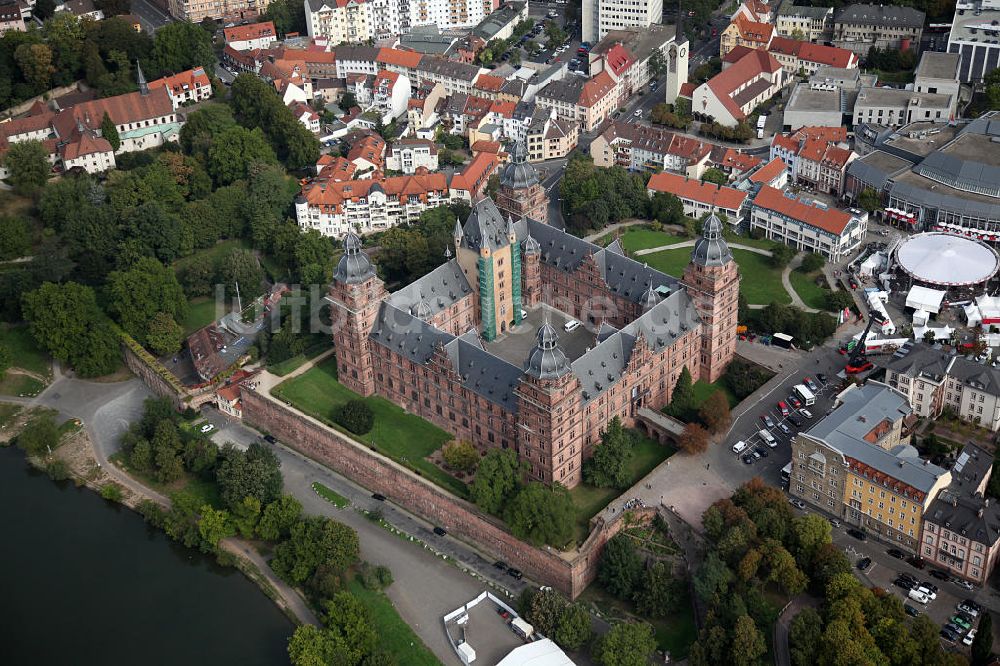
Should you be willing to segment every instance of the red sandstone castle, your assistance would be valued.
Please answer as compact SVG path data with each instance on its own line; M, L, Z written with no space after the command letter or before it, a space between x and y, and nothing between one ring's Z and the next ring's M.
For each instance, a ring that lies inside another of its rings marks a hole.
M464 225L456 221L453 257L432 272L397 292L388 293L355 234L347 235L331 288L339 380L362 396L378 394L484 450L495 447L512 448L530 465L532 479L572 487L581 482L582 461L590 456L606 423L616 415L629 426L642 406L656 409L666 404L683 366L695 377L714 382L735 354L739 275L717 217L710 215L680 280L626 257L617 240L604 249L531 218L505 218L490 198L477 202ZM532 198L539 184L517 159L502 180L508 210L519 186ZM573 317L585 324L569 331L561 324Z

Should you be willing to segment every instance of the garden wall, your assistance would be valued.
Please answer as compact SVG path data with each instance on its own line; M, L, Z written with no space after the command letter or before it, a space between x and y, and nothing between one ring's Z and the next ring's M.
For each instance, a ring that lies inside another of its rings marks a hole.
M453 535L466 541L484 553L518 568L533 580L550 585L575 599L595 577L599 556L606 542L624 526L625 521L620 518L607 522L600 516L591 521L591 534L578 551L561 556L554 551L533 547L510 534L499 521L482 513L471 503L456 497L378 453L309 417L251 389L242 386L243 419L250 425L275 436L288 446L315 460L373 492L379 493L431 523L446 529ZM655 513L654 508L641 511Z

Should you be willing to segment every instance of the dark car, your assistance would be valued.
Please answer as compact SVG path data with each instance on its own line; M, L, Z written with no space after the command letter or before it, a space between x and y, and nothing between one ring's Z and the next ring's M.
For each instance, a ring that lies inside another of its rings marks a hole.
M509 567L508 566L505 562L501 560L498 560L492 565L496 568L500 570L505 570Z
M955 642L959 636L955 632L951 631L947 628L943 628L939 633L942 638L950 642Z
M944 581L948 581L950 577L948 573L937 569L933 569L929 571L929 575L940 580Z
M823 384L827 383L827 377L825 374L821 373L817 373L817 377Z
M753 455L749 453L748 453L744 455L743 455L742 459L745 464L749 465L753 464L754 460L755 460Z
M914 584L910 581L901 577L894 579L893 584L900 588L908 591L914 588Z
M939 590L937 586L929 582L924 581L920 584L925 588L931 591L936 594Z
M789 395L787 400L791 405L797 409L801 407L802 405L801 401L793 395Z
M904 607L906 614L912 617L916 617L920 615L921 611L914 607L908 604L905 604Z
M276 444L278 440L272 435L268 434L269 435L264 435L263 439L267 442L271 444Z
M770 415L764 414L760 416L760 421L768 428L773 428L775 424L773 420Z
M868 570L871 566L872 562L871 558L867 557L862 557L857 563L857 569L863 572Z
M797 427L801 427L802 423L802 422L798 417L794 415L790 415L787 420L794 425L793 426Z
M905 559L906 557L905 553L900 550L895 548L887 549L887 554L897 559Z
M847 530L848 535L852 536L852 537L861 541L867 541L867 534L863 531L856 528L852 528Z
M964 599L962 602L964 605L977 611L978 612L982 612L983 609L981 605L971 599Z
M926 563L921 557L911 556L906 560L908 564L918 569L923 569L926 567Z
M523 574L520 570L513 567L508 567L507 574L517 580L521 580L523 578Z
M766 448L761 447L754 450L760 457L765 458L769 456L768 452Z
M443 528L438 526L433 527L433 531L436 535L441 536L445 536L447 535L447 531Z
M374 493L370 496L374 499L378 501L386 501L386 497L383 495L379 493Z

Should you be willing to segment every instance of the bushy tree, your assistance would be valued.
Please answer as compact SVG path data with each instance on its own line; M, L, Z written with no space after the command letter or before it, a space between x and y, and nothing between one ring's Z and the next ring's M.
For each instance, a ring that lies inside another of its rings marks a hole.
M681 599L683 582L674 578L667 563L660 561L655 563L646 570L634 593L636 608L642 616L650 618L662 617L677 610Z
M619 417L615 416L601 434L601 441L590 458L584 462L583 473L586 483L595 487L626 488L630 483L629 466L634 450L634 437L622 425Z
M129 270L112 272L108 277L109 308L126 332L140 342L154 344L160 353L171 353L178 349L182 332L176 322L187 316L187 300L173 270L152 258L141 258Z
M610 631L599 640L593 655L595 662L601 666L647 666L657 644L653 633L653 629L648 623L633 623L622 622L613 625Z
M208 172L219 186L231 184L235 181L248 178L252 166L256 163L274 163L277 159L261 128L248 129L234 125L222 131L213 141L208 150L208 161L206 165Z
M32 194L46 183L50 172L50 166L48 160L48 153L39 141L25 141L10 144L3 158L3 164L10 173L9 179L15 190L24 194Z
M31 245L31 226L29 220L22 216L0 216L0 260L7 260L17 258L26 254Z
M617 597L624 599L630 599L635 591L641 579L642 573L642 564L634 545L627 535L620 533L610 539L606 545L599 561L597 579L608 592Z
M774 268L785 268L797 252L790 246L782 244L777 244L772 247L769 262Z
M668 407L664 410L667 414L683 421L690 421L695 404L692 376L687 366L684 366L676 382Z
M113 151L117 152L121 144L120 137L115 124L106 111L103 116L100 128L101 130L101 136L110 144Z
M368 433L374 425L374 415L371 409L365 401L360 399L354 399L347 402L337 410L335 417L335 421L354 434L362 435Z
M711 433L716 434L723 432L728 428L731 422L731 416L728 398L723 391L717 391L712 393L699 410L699 417Z
M728 182L728 178L724 172L715 168L708 168L703 174L701 178L703 182L719 185L726 185Z
M562 647L569 650L577 650L590 641L593 635L591 616L584 606L574 603L566 606L561 615L553 637L554 641Z
M472 500L475 504L488 513L497 514L517 490L520 484L522 470L516 453L509 449L493 449L483 456L478 465L475 479L469 487Z
M217 480L221 497L226 506L233 509L238 506L249 496L254 497L265 507L280 497L283 482L280 470L280 461L271 449L258 442L253 442L245 452L227 444L221 451L221 460L217 470Z
M819 614L814 608L806 607L799 612L793 619L789 628L789 649L792 666L812 666L817 663L818 651L823 630L823 622Z
M324 517L310 517L300 520L291 526L289 538L275 548L275 556L271 564L277 574L294 585L302 585L321 569L341 575L357 562L359 553L359 545L356 532L347 526Z
M709 437L708 433L703 427L696 423L689 423L678 440L678 444L679 448L689 454L694 455L702 453L707 450L709 443Z
M480 457L479 453L476 449L470 442L463 440L452 440L445 445L442 451L442 456L447 467L461 471L472 471L476 466L479 461Z
M281 497L265 506L257 525L257 534L263 539L269 541L276 541L287 536L292 528L298 521L302 512L302 506L292 495L282 495Z
M152 52L153 66L162 74L177 73L199 66L203 67L208 71L213 71L216 60L211 35L196 24L183 21L168 24L158 29L155 34Z
M235 534L235 530L227 511L214 509L211 505L206 504L201 506L199 512L201 516L198 522L198 528L204 545L209 552L214 552L218 547L220 541Z
M824 266L826 261L824 256L822 254L815 252L809 252L804 257L800 268L805 272L810 273L819 270Z
M4 344L0 343L0 381L4 378L7 370L11 367L12 362L10 349Z
M56 448L59 443L59 430L51 415L43 414L32 419L17 436L17 445L30 455L37 456L45 455Z
M535 482L529 484L518 492L508 504L504 513L504 518L515 536L537 546L547 544L560 548L569 544L573 536L574 507L568 492L563 486L557 484L551 487Z

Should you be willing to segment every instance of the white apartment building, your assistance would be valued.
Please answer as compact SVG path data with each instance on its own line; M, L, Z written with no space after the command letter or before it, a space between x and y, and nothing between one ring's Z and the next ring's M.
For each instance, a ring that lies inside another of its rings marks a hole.
M582 40L594 43L603 38L609 31L631 28L643 29L662 21L663 0L582 0Z
M760 229L769 239L784 243L801 251L809 251L821 254L830 261L839 261L859 246L866 234L868 218L867 213L853 209L849 212L831 208L818 202L810 202L794 195L768 186L763 185L751 204L750 230Z
M959 80L962 57L961 53L944 53L925 50L915 71L914 90L919 93L938 94L948 95L951 99L950 115L954 116L959 101L960 85Z
M430 171L436 171L438 167L438 147L432 140L413 138L407 138L394 142L386 153L386 166L388 170L399 171L408 175L414 174L417 169L424 168Z
M387 123L406 114L408 102L410 95L410 82L407 76L385 70L381 70L373 82L372 99L373 105L382 117L383 123Z
M898 127L915 122L933 122L946 123L950 120L952 105L952 97L946 94L926 93L889 88L875 88L861 88L856 101L854 111L854 124L858 125L865 122L890 127Z
M833 7L796 6L784 1L779 8L775 23L776 31L781 36L813 42L820 42L827 38L832 33L833 25Z
M273 22L269 21L224 29L224 38L227 45L238 51L243 51L268 48L273 42L277 41L277 34Z
M442 30L470 27L476 26L498 6L489 1L479 0L409 0L408 9L409 28L424 25L435 25Z
M326 39L333 45L344 43L359 43L375 39L375 22L372 3L367 0L304 0L308 37Z

